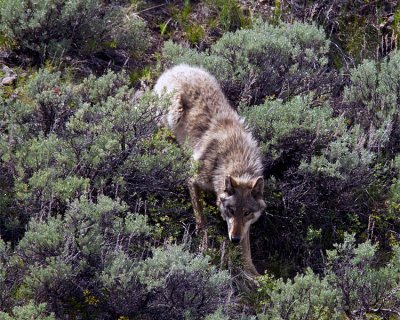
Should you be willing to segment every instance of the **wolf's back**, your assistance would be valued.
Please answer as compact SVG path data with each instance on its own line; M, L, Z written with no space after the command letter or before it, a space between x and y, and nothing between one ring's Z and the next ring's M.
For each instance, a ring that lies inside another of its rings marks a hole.
M166 123L176 136L179 143L188 142L190 146L194 149L203 135L209 128L211 122L223 114L235 117L237 117L236 112L231 108L222 91L216 79L210 74L204 70L199 68L181 64L166 71L158 80L154 88L155 92L161 95L165 93L170 94L171 104L166 117Z
M168 70L161 75L156 84L153 90L160 95L164 90L168 93L177 92L185 93L181 91L186 88L190 88L203 87L203 88L210 87L219 88L219 85L216 79L210 74L204 70L200 68L191 66L184 64L180 64Z
M171 102L166 119L167 124L174 133L179 143L187 143L193 151L193 158L201 163L201 167L197 175L197 180L203 189L212 189L216 191L222 189L226 176L231 175L244 180L250 180L262 175L263 168L259 148L251 133L245 126L243 120L230 105L215 78L207 72L199 68L186 65L179 65L167 71L158 79L154 90L160 95L165 91L171 94Z

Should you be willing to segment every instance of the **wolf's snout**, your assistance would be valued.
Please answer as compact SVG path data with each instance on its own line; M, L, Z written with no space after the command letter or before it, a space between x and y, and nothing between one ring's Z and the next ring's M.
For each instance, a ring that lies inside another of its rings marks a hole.
M240 242L241 238L239 237L232 236L231 239L232 242L236 244L238 244Z

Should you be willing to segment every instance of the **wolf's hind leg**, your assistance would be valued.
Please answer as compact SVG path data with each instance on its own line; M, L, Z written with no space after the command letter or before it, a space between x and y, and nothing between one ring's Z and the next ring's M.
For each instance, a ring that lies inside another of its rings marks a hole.
M203 209L201 195L201 190L199 186L193 178L189 180L189 188L196 222L196 233L200 236L201 240L200 247L200 251L203 252L208 248L208 238L206 224L207 226L207 219L203 212Z

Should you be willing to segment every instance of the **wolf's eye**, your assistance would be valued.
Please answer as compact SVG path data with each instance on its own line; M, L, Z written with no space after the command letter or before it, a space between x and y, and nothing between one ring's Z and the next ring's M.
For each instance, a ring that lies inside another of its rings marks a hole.
M231 215L234 215L234 208L229 206L230 207L226 207L227 212Z

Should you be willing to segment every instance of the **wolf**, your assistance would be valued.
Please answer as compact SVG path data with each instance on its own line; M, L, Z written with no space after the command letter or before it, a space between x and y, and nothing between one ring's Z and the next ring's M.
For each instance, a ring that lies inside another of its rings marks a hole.
M168 94L171 100L170 106L164 120L166 126L170 128L179 144L187 144L193 152L193 158L198 164L198 171L195 176L190 179L189 186L193 208L196 219L196 228L197 232L204 231L206 247L207 238L206 227L206 218L203 212L201 196L202 191L215 193L221 215L227 224L229 239L234 243L240 244L242 248L242 258L245 269L253 275L259 275L252 261L250 246L250 226L259 219L266 206L263 197L264 183L262 157L257 143L243 120L231 106L214 76L201 68L184 64L180 64L166 71L160 76L155 85L154 90L160 96Z

